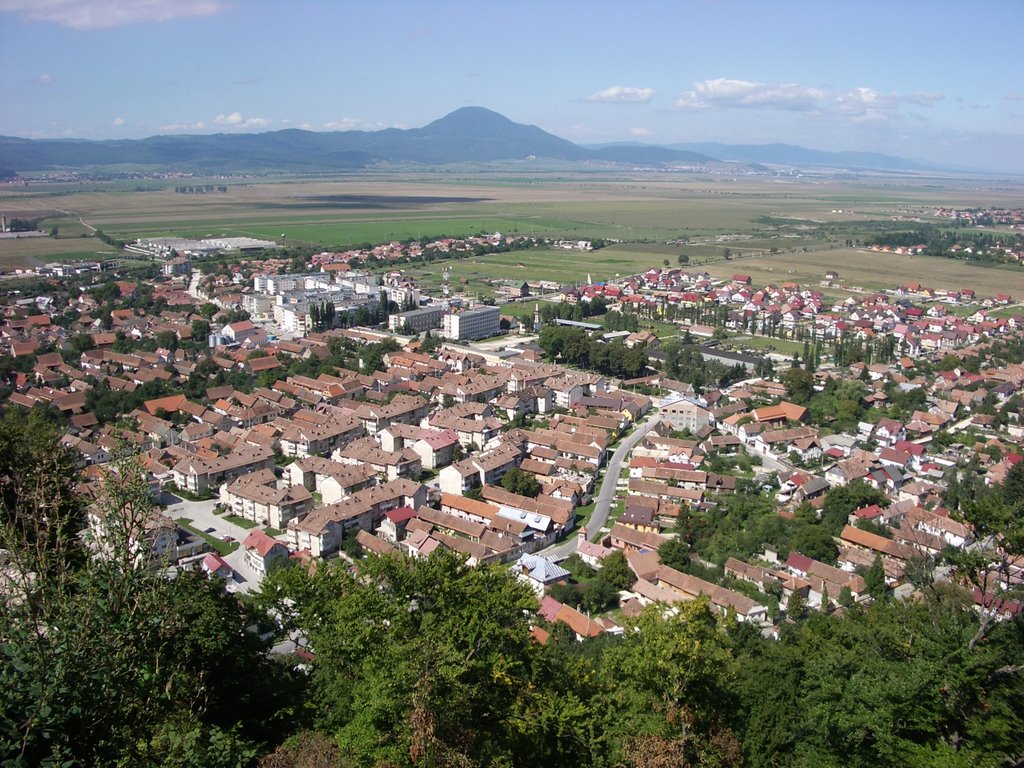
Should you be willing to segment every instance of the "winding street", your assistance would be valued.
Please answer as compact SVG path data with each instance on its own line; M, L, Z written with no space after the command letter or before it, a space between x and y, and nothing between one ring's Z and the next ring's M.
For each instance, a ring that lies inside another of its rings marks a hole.
M633 449L661 418L656 414L646 422L638 427L619 445L606 465L602 481L593 512L587 524L588 539L593 541L601 537L601 530L606 524L610 513L611 503L614 498L622 464L626 460ZM550 547L538 554L557 560L567 557L577 550L577 536L572 536L558 544Z

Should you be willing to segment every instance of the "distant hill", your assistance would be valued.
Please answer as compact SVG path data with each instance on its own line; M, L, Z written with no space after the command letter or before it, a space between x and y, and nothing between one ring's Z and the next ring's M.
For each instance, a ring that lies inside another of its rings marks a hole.
M800 146L785 144L747 145L730 145L718 143L686 143L670 145L673 149L711 154L723 161L804 167L831 167L847 169L869 169L901 171L935 170L934 166L927 166L904 158L877 153L845 151L836 152L808 149Z
M742 163L750 170L767 170L764 165L900 171L928 170L926 166L898 157L866 152L826 152L787 144L733 145L714 143L693 143L664 146L629 142L583 147L533 126L520 124L483 107L464 107L420 128L371 131L317 132L292 129L260 133L156 136L135 140L28 139L0 136L0 169L15 171L48 171L72 169L100 169L113 166L216 173L220 172L361 170L382 162L430 166L542 159L562 162L653 167Z
M601 152L625 149L639 151L642 147L650 150L669 149L674 151L691 152L725 162L746 164L751 170L768 171L766 165L850 169L869 169L887 171L952 170L932 165L927 165L896 156L867 152L840 151L836 152L810 149L790 144L736 145L717 143L684 143L668 145L664 147L636 142L618 142L609 144L588 145L589 149Z
M463 107L421 128L372 131L314 132L294 129L252 134L229 134L156 136L144 139L99 141L65 139L44 141L0 136L0 167L20 171L32 171L121 166L141 166L207 172L266 170L312 171L359 169L380 162L438 165L467 162L487 162L521 160L532 157L574 162L597 161L635 165L708 162L713 159L691 151L645 146L591 151L532 126L522 125L483 107Z

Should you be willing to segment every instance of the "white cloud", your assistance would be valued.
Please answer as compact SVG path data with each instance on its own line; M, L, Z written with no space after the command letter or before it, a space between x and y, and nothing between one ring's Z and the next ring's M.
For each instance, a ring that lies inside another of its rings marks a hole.
M256 117L254 118L243 118L241 113L237 111L226 115L224 114L219 114L214 118L213 123L217 125L224 125L233 127L248 128L252 128L267 127L270 123L269 119Z
M719 78L694 82L694 89L680 95L675 103L677 108L694 110L739 108L776 109L796 111L811 111L816 109L825 97L824 91L814 88L791 83L769 84L740 80Z
M0 0L0 12L17 13L27 20L54 23L80 30L100 29L149 22L163 22L183 18L210 16L225 10L228 6L219 0Z
M45 73L41 73L36 77L35 82L41 85L48 85L54 83L54 79L51 74Z
M651 88L642 88L621 86L615 85L590 95L583 100L595 103L649 103L655 91Z
M835 97L834 108L839 114L847 116L855 122L865 123L886 121L900 114L904 105L929 106L945 98L943 94L920 92L905 95L880 93L869 87L859 87L840 93Z
M647 128L641 127L636 127L629 130L630 135L637 137L647 137L652 135L653 131Z
M118 127L125 125L125 120L121 117L116 117L113 122L113 126Z
M720 78L695 82L693 89L680 95L674 104L678 109L703 110L751 109L794 111L823 116L841 117L857 123L884 122L901 115L904 106L929 107L945 98L943 94L928 92L917 92L903 95L881 93L870 87L858 87L843 91L832 91L794 83L769 84L749 81Z

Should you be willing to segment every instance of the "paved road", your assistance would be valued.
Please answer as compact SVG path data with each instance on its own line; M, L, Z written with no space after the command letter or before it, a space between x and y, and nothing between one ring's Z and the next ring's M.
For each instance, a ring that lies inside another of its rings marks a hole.
M633 449L660 420L659 416L655 415L631 433L616 449L606 467L602 483L594 510L588 523L588 539L595 540L599 538L609 516L611 504L615 494L622 464L626 460Z
M606 524L610 513L611 505L615 495L622 464L626 460L633 449L661 418L655 414L648 421L637 428L619 445L606 465L604 474L593 512L587 524L588 539L593 541L601 537L601 530ZM577 536L572 536L562 542L537 553L556 560L567 557L577 550Z

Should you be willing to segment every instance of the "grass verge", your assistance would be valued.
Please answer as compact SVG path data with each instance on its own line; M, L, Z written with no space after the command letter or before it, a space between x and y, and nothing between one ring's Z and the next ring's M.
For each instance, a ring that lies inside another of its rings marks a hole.
M235 551L239 546L239 542L225 542L192 526L190 518L183 517L177 519L177 523L187 530L207 541L216 552L222 556L229 554Z

